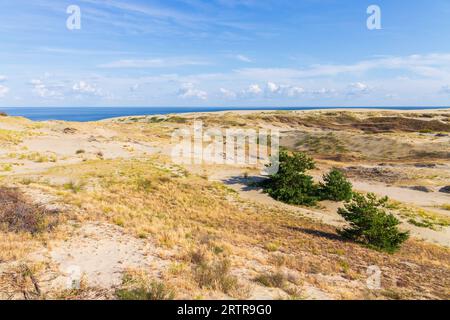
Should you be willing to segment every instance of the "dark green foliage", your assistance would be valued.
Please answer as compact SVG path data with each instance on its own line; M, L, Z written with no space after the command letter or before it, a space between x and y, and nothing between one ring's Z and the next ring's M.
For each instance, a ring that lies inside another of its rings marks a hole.
M321 183L319 188L321 197L322 200L343 201L349 201L352 197L353 194L352 189L352 184L349 182L341 171L335 168L333 168L329 173L323 176L323 183Z
M314 160L305 154L300 152L295 152L291 154L284 150L281 150L279 156L279 169L277 173L271 176L269 181L265 185L267 193L275 199L291 204L300 205L315 205L318 199L317 194L317 188L315 185L312 177L305 174L306 171L315 168Z
M375 249L392 253L399 249L402 243L408 239L410 233L399 231L397 227L401 222L391 214L386 213L386 209L388 198L386 197L379 199L373 194L364 195L355 193L352 200L345 205L345 208L339 208L338 213L350 223L349 227L339 231L340 234L346 238L353 240Z

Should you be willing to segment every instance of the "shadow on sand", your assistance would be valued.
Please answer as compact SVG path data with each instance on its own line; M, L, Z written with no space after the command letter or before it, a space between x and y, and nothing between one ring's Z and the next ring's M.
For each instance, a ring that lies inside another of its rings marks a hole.
M227 185L238 185L242 186L241 189L243 191L263 191L263 183L268 180L267 178L263 177L256 176L250 177L236 176L223 180L223 182Z
M330 240L334 240L343 242L347 242L347 240L343 238L336 233L327 232L323 231L310 229L301 227L297 227L287 226L286 228L290 229L290 230L299 232Z

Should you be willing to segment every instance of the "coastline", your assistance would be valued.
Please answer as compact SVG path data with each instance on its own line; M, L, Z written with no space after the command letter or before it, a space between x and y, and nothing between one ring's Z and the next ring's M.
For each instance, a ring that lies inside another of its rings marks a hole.
M216 114L218 115L226 113L246 114L268 112L340 112L344 111L353 112L385 112L418 113L423 112L432 113L449 111L450 107L414 107L400 106L398 107L278 107L239 108L229 107L128 107L50 107L46 108L34 107L7 107L0 110L11 116L23 117L33 121L52 121L85 122L106 121L112 119L132 117L181 115L190 117L194 115L211 114Z

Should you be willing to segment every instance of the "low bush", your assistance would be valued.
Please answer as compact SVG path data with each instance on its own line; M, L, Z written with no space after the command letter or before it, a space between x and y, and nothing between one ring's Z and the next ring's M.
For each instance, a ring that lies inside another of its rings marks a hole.
M229 294L230 293L237 288L238 284L237 278L230 274L231 269L231 265L229 260L224 258L213 261L203 261L196 265L193 270L194 277L198 284L202 288L206 288L216 290L220 290L225 293Z
M387 197L379 199L373 194L364 195L355 193L351 201L346 204L344 208L340 208L338 212L346 221L350 223L350 226L338 231L342 236L363 244L374 249L387 252L392 253L399 249L402 243L408 239L410 233L399 231L398 226L400 222L396 217L386 212L388 199Z
M116 297L121 300L171 300L175 299L175 293L173 289L161 281L152 279L150 275L143 270L126 270L123 275L122 280L122 286L115 291Z
M84 182L78 182L70 181L70 182L63 184L63 186L64 190L71 191L74 193L78 193L82 191L85 186Z
M321 200L342 201L348 201L351 199L353 194L352 189L352 184L349 182L341 171L335 168L333 168L329 173L323 176L323 183L320 184L319 189Z
M5 230L11 232L28 232L32 234L35 234L47 231L53 228L57 223L58 217L55 213L45 209L44 207L34 204L28 199L17 189L11 188L0 187L0 227Z
M116 296L121 300L172 300L175 298L175 294L173 290L169 288L162 282L154 281L148 284L143 284L135 288L129 289L120 289L116 291Z
M268 273L260 275L254 279L256 280L254 281L258 282L267 287L279 288L283 288L287 280L286 276L282 273L281 272L278 272L274 273Z
M314 160L302 152L295 152L291 154L285 150L281 150L279 156L278 162L279 168L278 172L272 175L268 181L263 186L268 194L275 199L290 204L311 206L315 205L318 199L317 194L317 187L314 183L313 178L305 173L307 171L315 168Z

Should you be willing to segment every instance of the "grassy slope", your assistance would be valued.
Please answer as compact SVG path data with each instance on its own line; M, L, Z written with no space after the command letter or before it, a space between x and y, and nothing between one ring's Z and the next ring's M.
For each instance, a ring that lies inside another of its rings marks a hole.
M168 286L175 288L177 296L188 297L206 296L211 291L222 291L228 295L246 297L225 285L215 285L225 281L218 273L210 272L209 285L199 280L196 255L201 250L203 259L209 263L228 260L231 264L230 274L236 274L248 282L253 283L281 272L285 278L280 281L261 281L269 285L281 286L291 297L300 297L305 284L313 285L337 298L437 298L448 299L450 283L450 250L410 239L398 253L392 256L376 252L342 240L332 228L291 213L244 201L221 184L209 182L202 177L188 174L182 169L171 165L167 159L161 157L151 159L87 161L76 165L55 167L35 177L9 177L7 182L56 196L59 202L70 206L62 215L67 219L81 222L92 221L106 221L119 226L135 237L155 241L158 245L172 253L166 257L174 268L163 270L161 278ZM0 233L1 262L18 261L35 247L49 244L49 240L64 237L64 228L35 237L25 234ZM179 126L179 120L167 123L147 123L115 124L115 129L122 131L124 141L127 136L149 140L167 138L166 129ZM383 291L370 291L365 288L366 270L371 265L379 265L383 272ZM221 120L208 115L205 119L211 126L215 122L243 126L242 121L256 125L262 120L258 117L250 116L245 119L229 116ZM292 117L287 124L285 119L264 119L291 126L301 117ZM71 183L54 183L58 177L70 177ZM158 135L162 126L165 134L152 138L149 134ZM297 274L296 280L290 279L286 274ZM137 128L148 130L147 135L141 130L137 132ZM235 287L243 286L229 281ZM341 121L333 118L333 124Z
M120 226L136 237L154 239L161 246L174 251L171 263L187 266L184 273L175 278L167 277L166 281L182 292L184 288L197 288L192 276L189 257L193 250L202 248L214 257L226 257L232 261L233 268L252 269L252 260L257 259L273 272L283 268L296 272L305 281L343 298L365 298L380 294L386 297L397 296L403 298L423 297L447 298L450 252L446 249L412 240L408 241L399 253L393 256L376 252L342 240L337 235L334 229L291 214L240 201L236 196L219 184L211 183L197 176L185 175L176 168L171 169L159 168L163 160L102 161L88 162L80 165L54 169L32 184L36 187L45 183L46 177L64 176L70 174L79 188L71 188L61 185L44 185L45 191L59 196L62 202L76 207L76 219L80 221L103 220ZM362 288L343 290L342 284L331 282L330 277L339 275L348 280L358 280L363 283L367 276L366 270L369 265L380 265L385 275L383 285L384 291L372 294Z

